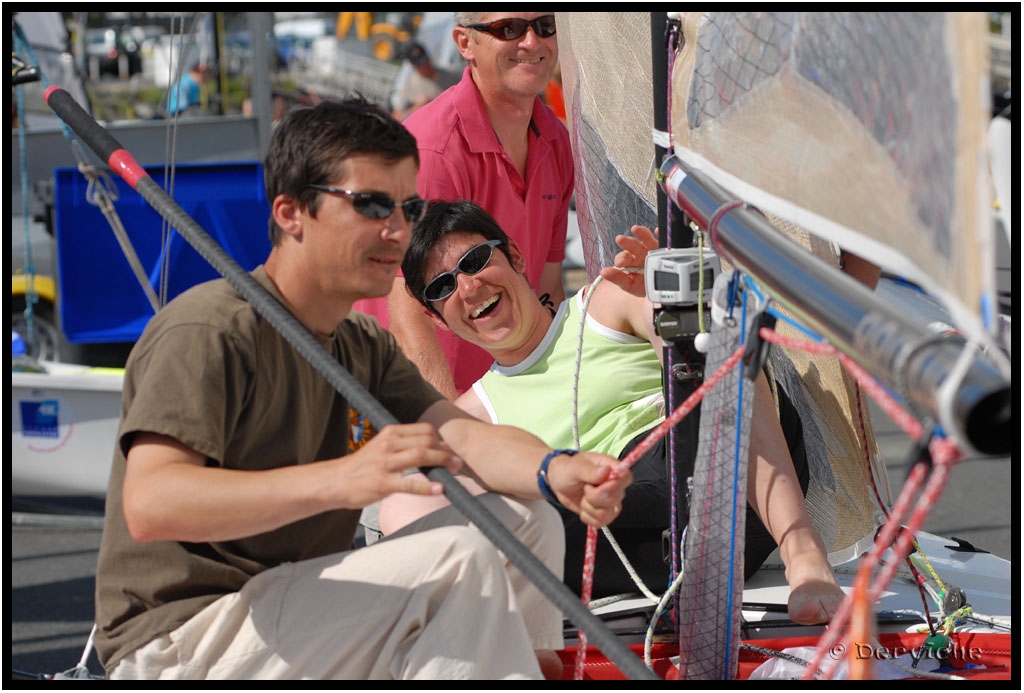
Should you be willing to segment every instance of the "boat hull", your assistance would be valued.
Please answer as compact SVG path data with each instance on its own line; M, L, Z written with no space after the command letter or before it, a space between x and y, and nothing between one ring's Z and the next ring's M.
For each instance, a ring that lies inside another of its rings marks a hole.
M951 652L975 667L949 673L968 678L1007 679L1011 677L1013 594L1013 573L1010 561L928 532L917 532L918 562L926 558L931 571L938 575L946 592L959 588L975 619L959 622L950 643ZM827 629L824 625L803 626L788 620L786 612L789 590L782 565L771 557L744 586L741 645L738 655L738 679L748 679L768 657L763 651L816 647ZM908 569L902 567L872 607L880 644L838 641L830 651L846 653L850 648L877 663L884 654L902 655L919 652L925 639L922 595ZM645 636L654 603L640 595L593 609L638 656L643 658ZM651 668L664 679L677 678L678 647L669 628L662 625L652 641ZM870 536L847 550L829 555L840 587L848 594L852 593L860 560L871 545ZM614 664L592 647L587 650L584 677L590 679L625 679ZM562 678L573 678L578 631L568 622L565 630L566 648L559 652L565 666ZM886 668L878 671L877 677L912 678L911 674ZM939 609L929 597L930 616L936 617ZM836 658L830 654L821 666L831 666ZM799 678L803 669L788 672L789 678ZM882 561L892 560L891 552L885 553ZM786 678L777 673L773 678Z
M120 415L123 369L101 369L69 364L47 364L48 373L12 372L12 408L11 480L13 496L82 496L105 497Z
M942 673L970 680L1011 680L1013 676L1013 649L1012 636L1008 633L964 633L956 636L948 649L951 656L950 667ZM892 633L879 635L878 644L861 647L858 656L868 657L877 662L889 654L902 660L925 651L926 634ZM626 680L618 668L595 647L588 647L583 680ZM654 673L666 680L677 680L678 648L670 644L656 644L651 649L651 666ZM743 648L739 651L738 680L769 678L762 675L762 665L769 660L770 655L758 650ZM817 637L785 637L751 643L762 649L780 652L797 648L811 648L817 644ZM562 680L573 680L577 652L574 647L557 651L563 665ZM923 680L925 675L916 676L899 670L886 669L891 675L884 678ZM644 657L642 645L629 645L639 658ZM797 679L799 674L770 677L780 679Z

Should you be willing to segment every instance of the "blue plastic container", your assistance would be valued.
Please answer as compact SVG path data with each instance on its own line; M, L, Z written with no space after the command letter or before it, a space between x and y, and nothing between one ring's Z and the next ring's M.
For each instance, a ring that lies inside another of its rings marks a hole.
M132 342L138 339L154 311L108 221L99 208L86 200L88 182L76 168L59 168L55 170L55 222L57 253L58 309L61 328L67 340L74 343ZM261 162L232 162L176 165L172 197L240 266L249 271L265 261L271 246L268 235L269 204L266 200ZM165 283L167 301L194 285L220 276L217 272L175 229L168 229L169 241L163 249L164 220L137 192L112 173L109 179L117 186L117 198L113 206L158 298ZM164 185L164 166L145 167L158 184Z

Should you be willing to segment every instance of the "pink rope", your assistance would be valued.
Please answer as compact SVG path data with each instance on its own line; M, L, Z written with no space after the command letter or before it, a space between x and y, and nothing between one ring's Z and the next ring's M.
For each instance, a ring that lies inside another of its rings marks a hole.
M617 478L624 471L630 468L663 437L686 416L693 411L703 398L742 358L745 347L740 345L731 356L668 417L650 432L647 437L622 460L612 472L611 478ZM581 599L585 605L589 605L592 594L597 535L597 529L590 526L587 533L585 548L581 590ZM587 640L586 635L581 629L578 634L578 642L574 673L574 680L582 680L586 658Z
M928 470L928 464L920 463L915 465L873 547L862 561L859 571L873 572L879 564L886 548L892 546L896 559L887 561L867 591L866 600L872 605L888 585L909 554L915 537L938 499L949 477L952 465L960 459L960 452L954 443L945 438L929 441L934 469L905 527L900 531L901 520L907 513L912 500L924 483ZM852 359L829 344L813 342L784 336L763 327L758 333L765 341L814 353L835 356L876 401L886 414L914 440L919 442L924 434L923 426L900 406L870 374ZM843 601L818 644L815 654L802 676L803 680L813 679L826 654L847 631L854 601L852 593ZM822 676L827 679L833 677L842 658L834 658ZM845 652L849 652L857 643L846 642Z
M895 540L901 520L907 511L917 490L921 485L927 473L927 465L919 462L913 468L886 522L883 526L872 548L862 560L859 570L873 570L878 563L883 552ZM853 595L847 595L835 613L818 644L815 653L802 676L803 680L814 679L814 674L819 668L825 656L845 633L853 607ZM825 679L830 679L838 665L838 660L833 660L831 668L823 673Z
M912 440L919 441L923 434L923 428L920 423L893 399L889 394L866 370L844 353L827 343L810 341L782 335L768 328L761 328L759 335L763 340L782 346L802 350L809 353L827 355L837 357L840 362L854 377L883 410L885 414L899 426Z
M915 537L940 496L950 476L952 466L961 458L959 449L947 439L937 439L930 442L929 449L932 454L934 471L930 477L906 525L900 530L897 518L905 516L910 497L921 487L929 466L922 462L915 465L901 495L901 499L907 496L907 502L900 505L898 514L895 509L859 570L874 572L886 547L892 545L893 559L885 563L868 590L865 599L868 604L874 604L910 554ZM815 656L802 678L810 679L825 655L836 641L841 628L845 631L852 606L853 595L849 595L830 623L826 636L836 627L836 636L824 637L818 646ZM834 659L823 673L824 678L832 678L839 665L839 659ZM850 653L857 644L846 641L844 651Z
M962 457L955 444L947 439L933 439L929 444L934 471L925 485L928 464L919 463L914 466L886 522L881 529L872 548L862 560L860 571L875 571L886 548L891 546L896 558L885 563L866 595L868 603L874 603L910 553L916 535L940 496L949 477L952 466ZM924 434L924 427L891 397L887 391L861 366L830 344L799 339L782 335L768 328L761 328L758 335L767 342L812 353L836 357L890 418L913 440L920 441ZM740 346L691 396L649 434L612 472L613 479L630 467L697 406L703 398L742 358L746 347ZM842 636L846 636L853 606L852 593L841 604L818 643L815 653L801 679L813 680L825 656ZM588 527L585 551L581 597L583 603L589 605L592 594L597 531L594 527ZM579 631L574 679L582 681L587 647L586 633ZM825 679L833 677L842 658L836 658L822 674ZM902 519L909 513L914 496L924 487L905 527L901 528ZM851 643L845 643L847 652Z

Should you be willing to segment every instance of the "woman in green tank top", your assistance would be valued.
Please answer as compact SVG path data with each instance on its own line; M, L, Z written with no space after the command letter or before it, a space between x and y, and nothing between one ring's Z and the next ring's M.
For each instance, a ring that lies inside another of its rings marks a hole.
M554 448L597 450L623 458L664 418L661 372L661 341L653 326L654 307L646 297L642 275L630 269L643 267L647 252L659 246L655 233L640 225L616 239L622 249L612 267L602 268L600 280L564 302L554 316L542 305L525 279L523 255L486 211L471 202L431 201L425 218L416 225L403 265L406 287L437 325L487 350L496 359L491 369L455 403L478 418L528 429ZM802 623L821 623L830 617L843 597L828 563L822 543L811 526L803 501L807 478L800 425L783 393L781 423L762 373L758 380L751 448L745 551L745 571L749 578L776 547L776 539L785 537L782 553L792 589L790 617ZM631 467L634 477L618 517L609 528L645 585L654 592L666 589L670 571L664 560L663 535L670 525L671 495L664 439ZM639 591L633 579L606 542L598 542L593 597ZM565 510L566 544L565 582L580 590L586 527ZM380 509L385 535L445 500L390 497ZM678 510L683 525L688 514L683 497ZM676 475L683 480L694 471L682 469ZM573 430L574 412L578 425L578 442ZM772 503L767 503L767 487L772 487Z

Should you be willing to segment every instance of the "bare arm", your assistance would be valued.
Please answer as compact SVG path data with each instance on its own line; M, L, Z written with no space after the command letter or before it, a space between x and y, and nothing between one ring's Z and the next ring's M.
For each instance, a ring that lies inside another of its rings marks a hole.
M543 459L552 449L536 436L516 427L495 425L480 421L446 401L440 401L431 406L419 420L435 425L443 438L465 462L467 470L487 489L525 499L542 499L537 482L537 472ZM574 456L561 455L553 459L548 469L548 483L562 504L579 515L586 524L603 527L617 517L627 487L632 480L630 470L624 470L619 478L610 478L618 460L608 455L590 452L582 452Z
M565 298L565 294L562 275L562 263L549 262L544 265L537 289L538 297L547 294L551 302L550 306L553 310L557 310L557 308Z
M806 510L804 498L787 443L782 430L766 377L761 371L756 382L749 453L748 500L778 545L785 565L791 567L798 555L807 552L816 553L823 559L826 552Z
M436 495L444 491L439 483L402 475L406 470L427 466L446 466L452 473L461 469L461 462L438 437L434 427L420 423L385 427L356 453L338 458L269 470L251 471L205 466L205 457L170 437L151 433L139 433L129 451L123 488L124 514L130 533L139 541L168 540L198 542L225 541L255 535L328 510L365 507L395 492Z
M460 409L483 421L491 421L490 416L476 392L471 388L455 400L455 405Z
M395 493L381 501L378 518L381 530L385 536L392 534L408 524L451 503L446 496L427 496ZM473 389L468 390L454 402L457 407L483 421L489 421L489 415ZM475 496L488 492L474 477L461 474L454 478L468 491Z
M454 401L458 395L446 357L437 338L435 325L423 312L423 307L409 295L403 277L397 276L388 298L389 328L403 352L419 369L424 378L450 401Z
M592 301L592 314L603 324L616 330L636 336L651 342L658 355L662 359L662 340L656 333L653 323L654 306L646 297L643 269L648 251L658 248L658 238L656 232L638 224L631 228L633 235L618 235L615 240L622 250L615 257L613 266L602 268L600 273L603 279L614 287L604 287L600 283L595 290L601 293L601 301Z

